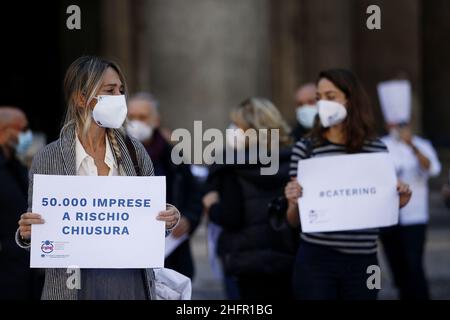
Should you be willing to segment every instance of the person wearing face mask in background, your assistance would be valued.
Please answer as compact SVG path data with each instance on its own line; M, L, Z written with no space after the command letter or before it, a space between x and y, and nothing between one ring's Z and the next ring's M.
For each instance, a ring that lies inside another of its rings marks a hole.
M201 199L203 192L204 183L195 177L192 173L193 166L183 164L176 166L171 162L171 155L172 147L160 131L161 119L159 111L159 103L152 94L145 92L141 92L132 96L129 101L128 108L128 120L126 126L127 133L132 137L141 141L152 160L156 176L166 176L166 192L167 202L172 203L183 212L183 216L178 224L172 232L171 238L165 241L180 239L189 236L186 240L182 241L171 254L165 258L165 267L175 270L192 279L194 276L194 264L190 246L189 238L195 231L199 224L202 211Z
M296 142L307 134L313 128L316 117L318 111L316 103L316 91L317 89L315 83L308 83L301 86L297 91L295 95L295 102L297 106L296 111L296 118L297 122L291 134Z
M28 207L30 212L32 206L34 174L77 176L154 176L154 171L152 162L142 144L138 141L125 135L123 126L127 113L125 77L118 65L111 61L93 56L83 56L74 61L67 70L64 81L64 90L67 107L65 123L61 130L59 139L40 150L33 159L29 177ZM45 281L41 299L47 300L156 300L154 269L79 269L79 284L75 290L66 285L71 275L66 269L48 268L45 271ZM21 215L16 236L16 244L25 249L30 250L32 238L32 224L45 224L40 213L27 212ZM175 206L167 204L165 210L159 213L155 219L164 222L167 235L178 224L181 214Z
M303 195L303 190L297 179L298 162L310 158L362 153L387 152L386 145L376 138L371 108L364 89L358 79L352 72L341 69L331 69L320 73L318 79L317 100L320 122L317 122L310 135L296 143L292 150L290 170L291 181L285 187L285 195L288 200L287 219L294 226L300 225L298 199ZM378 289L370 290L367 285L367 268L372 265L378 265L377 252L378 229L314 233L300 233L300 243L294 268L293 285L296 299L315 300L376 300ZM397 188L400 198L400 208L407 204L411 195L408 186L399 182Z
M140 141L144 146L152 161L156 176L166 176L166 183L168 186L173 184L174 169L171 160L171 145L163 136L159 130L161 121L158 108L159 106L158 101L150 93L142 92L129 97L128 108L127 122L125 126L128 135ZM172 199L172 189L168 187L167 194L167 198Z
M295 240L295 231L290 228L279 232L271 227L269 217L269 205L273 199L283 195L283 187L288 180L289 160L291 144L290 130L278 110L269 100L261 98L251 98L242 102L239 107L232 112L231 117L233 124L230 129L235 128L234 136L231 131L227 130L227 145L245 154L245 159L249 159L250 154L256 150L257 144L268 143L268 138L259 135L256 142L245 138L248 129L255 129L257 135L261 129L279 129L279 171L273 175L261 175L262 163L251 164L247 162L243 164L217 164L211 166L208 181L209 191L203 199L205 213L212 222L220 226L222 230L218 238L217 253L221 259L224 268L225 280L235 279L237 285L238 297L244 300L253 299L292 299L291 278L295 249L286 245L290 239ZM236 143L232 143L236 136Z
M19 109L12 107L0 107L0 224L0 300L39 299L43 279L39 277L39 270L29 270L29 255L15 244L14 232L17 228L17 221L20 217L20 213L27 209L28 176L27 168L18 160L17 156L25 154L32 143L32 134L25 114Z
M440 174L441 166L435 150L430 141L413 134L409 124L411 111L411 86L408 80L393 80L378 84L378 91L383 113L389 132L382 140L387 146L395 166L398 178L409 185L413 193L412 197L408 206L400 210L399 225L382 229L381 238L391 271L401 299L426 300L430 299L427 279L423 264L424 253L426 238L426 230L429 218L428 193L428 179Z

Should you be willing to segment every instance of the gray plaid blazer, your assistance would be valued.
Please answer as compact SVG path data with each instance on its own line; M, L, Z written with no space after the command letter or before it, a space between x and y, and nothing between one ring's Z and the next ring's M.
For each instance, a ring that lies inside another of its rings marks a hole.
M28 208L29 213L32 207L33 174L56 175L76 175L75 136L75 125L65 127L61 132L60 138L56 141L48 145L36 154L33 160L29 175ZM68 274L66 269L45 269L45 280L42 295L42 300L77 300L78 294L76 289L69 289L66 284L68 277L72 274ZM142 144L136 140L131 139L132 143L135 148L139 167L140 167L142 176L150 176L154 175L153 165L149 156ZM125 143L123 135L117 130L114 131L120 149L122 160L121 164L123 172L128 176L137 176L132 160ZM153 269L145 269L146 288L149 296L152 300L156 299L155 286L155 279ZM29 250L31 244L23 242L17 229L16 236L16 242L21 247ZM82 269L80 275L82 278Z

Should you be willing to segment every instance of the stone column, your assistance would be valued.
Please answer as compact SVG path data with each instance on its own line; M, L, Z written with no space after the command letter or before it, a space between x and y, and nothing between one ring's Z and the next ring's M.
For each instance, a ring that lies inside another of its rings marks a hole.
M353 5L352 1L316 0L303 0L303 8L300 22L302 27L301 34L304 43L302 51L304 58L304 65L303 70L305 79L316 80L318 73L322 70L332 68L352 68L353 64L352 45L352 30L353 26L352 21L353 17L352 12Z
M450 148L450 132L449 128L450 118L450 110L449 91L448 87L450 82L450 1L444 0L436 0L434 1L423 1L423 57L424 66L423 71L423 113L425 132L433 139L435 143Z
M295 111L294 94L298 86L304 81L308 81L304 76L304 69L303 57L301 49L304 45L302 37L302 31L300 14L302 9L301 5L302 1L292 0L279 1L277 0L271 0L271 40L272 45L271 52L272 64L271 62L273 100L275 104L280 110L285 118L292 124L295 120Z
M119 63L127 77L127 84L132 91L136 85L135 66L133 57L134 37L134 19L132 15L133 1L113 0L102 0L100 6L100 11L101 23L100 27L101 39L101 55L105 57L113 60Z
M412 125L416 132L421 132L421 118L422 75L421 32L421 6L419 0L398 0L394 1L380 0L361 0L354 2L355 6L354 35L355 40L353 49L355 65L355 70L363 82L375 107L380 130L383 126L383 118L380 110L376 87L380 81L388 80L401 75L406 75L412 83L414 97ZM366 12L368 5L378 5L381 10L381 30L369 30L366 26L366 21L369 16Z
M145 9L145 31L140 40L145 42L145 53L138 68L139 89L151 91L160 101L163 123L173 128L191 128L194 120L204 120L204 128L209 127L224 128L229 122L229 111L247 97L257 95L270 97L270 65L269 6L268 0L188 0L148 0Z
M272 0L272 56L273 86L274 100L283 112L284 116L293 124L295 120L295 106L293 98L296 89L302 84L316 80L318 72L324 69L339 67L348 68L352 67L352 1L320 0L292 0L278 1Z

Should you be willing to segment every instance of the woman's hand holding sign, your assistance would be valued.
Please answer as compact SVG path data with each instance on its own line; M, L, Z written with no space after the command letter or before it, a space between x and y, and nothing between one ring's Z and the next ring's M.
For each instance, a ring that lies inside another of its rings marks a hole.
M297 200L301 197L303 193L303 189L301 185L298 182L296 178L291 178L291 181L286 185L285 190L285 195L288 201L293 204L297 205Z
M166 210L159 213L156 219L160 221L164 221L166 226L166 231L170 231L175 228L180 220L181 216L180 212L173 206L169 204L167 204Z
M412 191L410 190L409 185L403 183L399 181L398 180L397 189L400 199L399 203L400 203L399 207L402 208L407 205L408 201L409 202L412 195Z
M285 197L287 198L288 202L287 219L289 223L293 226L298 226L300 222L299 219L298 203L298 199L303 196L303 188L298 182L296 178L291 178L291 181L286 185L285 190Z
M21 236L23 240L29 241L31 238L31 225L34 224L42 224L45 222L39 214L37 214L28 212L21 215L21 218L18 223L19 224L19 228L20 236Z

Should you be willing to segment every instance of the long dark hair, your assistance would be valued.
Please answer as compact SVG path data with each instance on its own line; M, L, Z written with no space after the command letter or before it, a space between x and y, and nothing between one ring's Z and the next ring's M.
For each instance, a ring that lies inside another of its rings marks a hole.
M367 94L358 78L350 71L342 69L330 69L319 73L317 84L321 79L326 79L330 81L345 94L347 101L346 107L348 115L344 122L344 128L346 140L345 146L348 153L355 153L361 151L365 141L376 138L376 133L374 127L374 122L373 109L370 104ZM320 121L316 121L314 128L311 132L310 137L319 142L319 144L324 142L324 132L328 129L321 126Z

